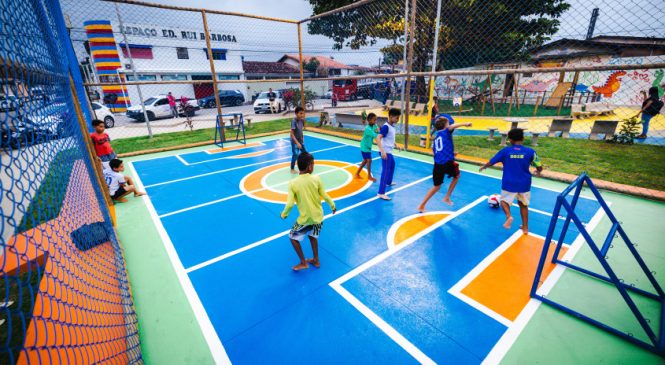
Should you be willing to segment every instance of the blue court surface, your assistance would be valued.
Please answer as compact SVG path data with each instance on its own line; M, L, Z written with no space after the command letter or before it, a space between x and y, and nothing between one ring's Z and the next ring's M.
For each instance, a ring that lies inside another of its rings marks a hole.
M505 218L501 210L488 207L487 196L500 192L501 179L465 170L453 195L453 207L443 204L439 193L428 203L428 214L418 214L416 208L431 185L432 163L396 152L395 186L388 188L392 201L377 200L378 184L351 178L361 158L357 142L342 143L320 135L306 134L305 145L318 162L314 173L320 174L338 209L334 216L324 202L325 221L319 240L321 268L294 272L290 268L299 261L288 240L287 232L297 217L297 207L286 220L280 218L288 180L291 149L288 136L221 150L208 150L132 162L141 184L147 191L156 225L160 228L173 263L182 274L181 281L216 359L227 357L236 364L313 362L319 364L377 363L441 363L470 364L500 360L535 309L528 292L519 294L525 299L505 306L503 290L531 284L533 271L509 264L510 256L528 263L537 261L558 192L533 186L528 241L522 241L518 208L513 207L515 222L509 231L502 227ZM577 214L591 228L600 218L598 202L585 197L578 203ZM565 239L568 255L574 254L578 233L571 229ZM376 152L372 171L378 179L381 172L380 158ZM542 286L552 286L560 274L555 268ZM507 275L488 281L485 274L504 271ZM312 254L307 240L302 244L307 258Z

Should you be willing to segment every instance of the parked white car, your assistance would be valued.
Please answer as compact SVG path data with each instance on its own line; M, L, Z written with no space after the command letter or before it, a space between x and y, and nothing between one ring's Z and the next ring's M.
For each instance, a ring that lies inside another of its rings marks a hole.
M172 117L171 109L166 95L156 95L144 101L147 116L149 120L153 120L159 118ZM136 120L143 121L144 119L142 108L139 103L128 108L126 114L128 117ZM191 108L190 116L193 116L197 110L201 110L197 100L193 98L189 98L187 103ZM178 106L179 115L184 115L184 111L179 108L180 99L176 99L176 103Z
M271 111L270 106L270 102L268 98L268 91L264 92L261 92L256 99L253 105L254 111L256 114L263 112L270 113ZM284 100L282 99L282 95L280 91L273 91L276 95L275 101L277 104L277 112L280 112L286 109Z
M92 107L94 112L95 118L104 122L106 128L110 128L114 127L115 122L114 115L109 108L97 102L91 102Z

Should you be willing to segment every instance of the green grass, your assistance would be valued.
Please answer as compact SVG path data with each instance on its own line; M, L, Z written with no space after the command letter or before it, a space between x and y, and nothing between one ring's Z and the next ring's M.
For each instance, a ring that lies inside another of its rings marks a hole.
M58 153L50 164L47 172L32 200L21 220L17 228L17 233L23 232L55 218L59 215L66 192L73 166L73 160L76 158L74 150L65 150Z
M505 117L509 116L508 111L510 108L510 116L517 117L531 117L535 116L540 117L557 116L557 108L547 108L540 104L534 116L535 105L527 104L519 105L519 110L514 104L511 108L509 103L494 103L495 108L493 112L491 103L487 99L485 106L484 113L481 113L482 109L482 102L472 103L463 103L462 110L473 109L460 114L463 116L488 116ZM439 103L439 110L442 112L447 112L454 115L458 115L457 111L460 107L453 107L452 101L442 99ZM562 107L560 111L559 115L564 116L570 115L571 111L571 107Z
M187 131L159 134L149 138L148 136L134 137L113 140L112 143L114 151L119 154L151 149L171 147L189 144L192 143L210 141L214 139L215 129L212 127L207 129L196 129L192 131ZM257 123L253 124L250 128L246 128L246 136L283 130L287 130L290 126L291 118L284 118L266 122ZM226 130L227 135L231 133L231 130Z
M600 179L607 181L665 191L665 147L660 146L636 144L632 145L620 145L607 143L603 141L592 141L580 139L540 138L536 149L546 169L554 171L578 175L585 171L593 178ZM465 155L489 159L501 148L499 137L493 141L488 141L486 136L454 136L456 152ZM361 136L363 131L336 128L327 126L323 129ZM419 136L410 135L409 146L419 146ZM404 142L404 135L396 135L397 142ZM528 137L524 144L530 147L531 141Z

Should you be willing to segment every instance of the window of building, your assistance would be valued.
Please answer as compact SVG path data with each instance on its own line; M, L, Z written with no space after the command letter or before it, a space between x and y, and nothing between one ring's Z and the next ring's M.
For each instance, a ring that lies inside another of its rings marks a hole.
M328 70L329 76L337 76L341 75L341 69L332 69L332 68Z
M138 81L156 81L156 75L138 75ZM127 82L128 81L135 81L134 75L126 75Z
M212 52L213 61L214 60L226 60L226 54L227 50L225 49L214 49L213 47ZM207 49L204 49L205 55L206 53L206 58L209 59Z
M226 75L218 74L217 77L218 80L239 80L239 75Z
M177 58L180 59L189 59L188 53L188 49L183 47L178 47L176 48L177 54Z
M161 75L161 79L164 81L183 81L187 80L187 75Z
M153 59L152 46L148 45L129 44L129 51L132 58L137 59ZM120 47L125 58L129 57L129 54L127 52L127 47L121 42Z

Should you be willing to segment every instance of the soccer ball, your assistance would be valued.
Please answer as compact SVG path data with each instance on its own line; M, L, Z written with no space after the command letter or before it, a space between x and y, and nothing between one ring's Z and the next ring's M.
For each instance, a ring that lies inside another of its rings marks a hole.
M488 197L488 205L492 208L499 208L500 204L500 195L498 194L493 194Z

